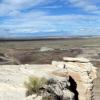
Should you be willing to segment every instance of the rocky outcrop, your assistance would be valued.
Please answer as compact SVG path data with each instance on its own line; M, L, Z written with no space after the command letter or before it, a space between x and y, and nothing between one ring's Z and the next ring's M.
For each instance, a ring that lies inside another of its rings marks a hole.
M44 77L48 79L54 78L53 79L55 82L55 84L48 85L44 87L43 87L46 91L47 95L51 95L47 92L49 87L56 95L62 95L62 98L64 98L59 100L66 100L66 98L69 98L69 100L93 100L93 85L94 85L93 81L96 77L96 69L87 59L83 58L71 58L63 57L65 58L61 61L52 61L52 64L44 64L40 65L36 64L32 65L0 65L0 100L41 100L42 97L40 96L36 97L36 95L32 95L27 97L25 95L26 89L23 84L28 78L30 76ZM8 91L9 89L9 93Z
M44 90L47 91L48 91L48 89L52 91L52 93L56 94L56 97L60 97L60 99L54 99L53 97L53 100L94 100L93 92L93 88L94 84L93 81L96 77L96 68L90 63L88 59L84 58L77 58L65 57L64 56L63 61L52 61L52 65L51 69L53 70L49 71L51 70L46 71L48 72L48 75L46 75L48 79L53 78L55 82L55 84L51 84L48 86L46 86ZM44 93L48 96L52 94L49 93ZM65 81L64 81L65 79L67 80ZM67 77L67 79L65 78ZM64 80L62 80L63 78ZM62 88L63 86L63 90Z
M49 79L48 84L43 87L42 87L41 91L42 89L42 95L40 95L44 98L47 97L51 97L51 100L74 100L74 93L70 91L70 84L69 79L65 77L66 78L62 78L62 80L56 80L52 78L53 79ZM42 100L44 100L43 98Z
M24 100L75 100L75 94L72 90L71 92L71 85L69 81L69 77L60 77L60 79L58 79L52 78L47 80L46 84L42 85L39 89L38 92L40 93L34 93L30 96L29 96Z
M53 61L52 64L53 65L60 68L61 70L61 68L65 68L67 70L68 74L72 79L69 81L73 84L75 82L71 81L74 80L76 83L76 85L73 85L72 88L73 88L75 87L77 91L76 96L77 94L78 98L74 100L93 100L93 85L94 87L93 81L96 77L96 68L90 63L88 59L82 58L70 58L64 57L63 60L65 60L61 62Z

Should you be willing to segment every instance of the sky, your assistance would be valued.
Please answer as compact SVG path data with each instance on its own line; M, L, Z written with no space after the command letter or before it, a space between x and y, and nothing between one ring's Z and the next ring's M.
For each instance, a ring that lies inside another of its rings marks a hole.
M63 36L82 35L100 35L100 0L0 0L0 38L5 37L10 37L10 38L14 37L19 38L24 37L28 37L47 36Z

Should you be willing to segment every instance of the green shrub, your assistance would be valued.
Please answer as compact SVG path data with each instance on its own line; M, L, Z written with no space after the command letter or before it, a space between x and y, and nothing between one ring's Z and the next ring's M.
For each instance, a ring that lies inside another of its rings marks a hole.
M24 83L24 84L27 89L28 90L26 94L27 96L29 95L36 94L34 93L39 94L40 93L40 89L43 85L47 83L47 80L44 78L39 78L34 76L30 76L32 77L29 77L29 81Z

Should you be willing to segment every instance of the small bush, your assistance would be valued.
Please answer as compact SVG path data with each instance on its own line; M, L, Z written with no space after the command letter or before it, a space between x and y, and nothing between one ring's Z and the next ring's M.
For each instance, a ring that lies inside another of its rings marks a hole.
M39 94L40 92L40 88L47 83L47 80L44 78L39 78L34 76L30 76L32 77L29 77L29 81L24 83L24 84L28 91L27 90L26 96L28 96L34 94L34 93Z

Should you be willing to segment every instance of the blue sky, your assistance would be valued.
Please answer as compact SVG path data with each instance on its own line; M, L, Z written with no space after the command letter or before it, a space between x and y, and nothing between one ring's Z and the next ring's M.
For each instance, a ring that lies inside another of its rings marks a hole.
M0 37L25 37L30 36L28 37L41 36L58 36L77 35L100 35L100 0L0 0Z

